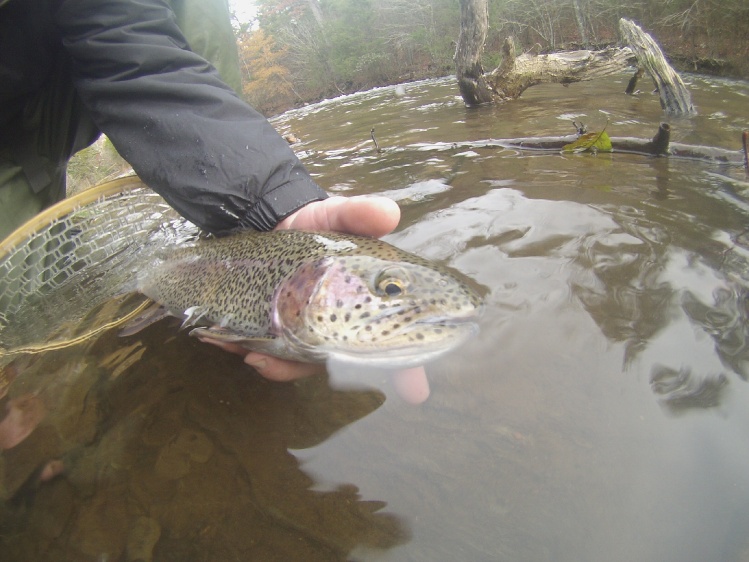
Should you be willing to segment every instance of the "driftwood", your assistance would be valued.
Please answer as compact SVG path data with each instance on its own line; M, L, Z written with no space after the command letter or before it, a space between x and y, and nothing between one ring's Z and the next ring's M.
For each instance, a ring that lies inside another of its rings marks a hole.
M620 32L625 41L636 54L639 64L650 74L659 93L662 107L667 114L678 115L694 113L694 109L689 92L681 78L678 74L668 63L660 48L652 38L634 23L628 20L620 19L619 24Z
M668 123L661 123L656 133L652 139L641 139L629 137L610 137L613 152L631 153L655 156L666 156L695 159L724 163L731 163L741 165L743 161L743 151L734 151L713 147L688 145L680 143L670 143L670 127ZM496 146L507 147L514 147L537 150L560 151L579 138L578 134L559 137L533 137L497 140L491 142Z
M565 86L575 82L586 81L618 73L635 61L632 51L627 48L613 48L596 51L583 50L540 55L525 53L516 57L514 44L512 38L507 38L502 47L502 63L486 77L493 92L498 98L506 100L518 98L528 87L543 83L559 83Z
M640 66L650 73L660 94L662 107L669 114L681 114L694 112L689 94L681 79L669 65L655 41L635 24L627 20L620 19L620 30L630 47L614 48L597 51L584 50L541 55L528 52L516 57L513 38L506 39L502 47L502 63L491 72L485 73L480 61L488 30L488 0L460 0L461 16L461 29L455 54L456 74L461 95L467 105L472 106L515 99L531 86L543 83L559 83L565 86L575 82L590 80L620 72L630 66L636 58ZM633 93L638 73L627 89L627 93Z
M670 127L668 123L662 123L652 139L642 139L630 137L610 137L612 152L617 153L630 153L651 156L696 159L711 162L743 166L745 153L742 149L736 151L712 147L691 145L670 142ZM580 132L570 135L542 137L523 137L507 139L495 139L479 141L471 141L455 143L439 143L430 147L441 150L455 150L495 148L514 148L537 151L558 152L565 151L567 146L580 139ZM423 150L423 145L419 145L415 148ZM749 141L749 132L746 137Z

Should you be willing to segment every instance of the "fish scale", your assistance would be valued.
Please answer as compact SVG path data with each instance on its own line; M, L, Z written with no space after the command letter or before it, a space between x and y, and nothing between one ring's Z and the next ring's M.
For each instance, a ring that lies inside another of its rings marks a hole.
M306 361L321 361L333 356L349 361L372 364L405 366L429 360L455 347L476 331L476 320L482 308L481 297L468 281L459 274L380 240L338 233L293 231L246 232L219 239L202 240L175 251L166 251L139 277L139 290L190 324L200 326L195 333L285 358Z

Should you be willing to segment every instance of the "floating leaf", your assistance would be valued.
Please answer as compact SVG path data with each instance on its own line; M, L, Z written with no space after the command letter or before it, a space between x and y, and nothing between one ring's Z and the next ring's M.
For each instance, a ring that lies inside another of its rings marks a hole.
M592 152L612 152L612 144L607 132L603 131L599 133L595 132L583 134L575 141L564 146L562 150L563 153L577 153L589 151Z

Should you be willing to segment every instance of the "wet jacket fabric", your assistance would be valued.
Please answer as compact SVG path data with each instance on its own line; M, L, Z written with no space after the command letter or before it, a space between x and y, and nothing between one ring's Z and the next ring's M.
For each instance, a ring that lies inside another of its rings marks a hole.
M264 117L245 104L221 78L215 67L195 51L200 50L217 64L231 82L238 86L236 51L224 0L0 0L0 155L9 153L22 168L34 193L44 190L47 179L53 183L71 154L93 141L102 130L147 185L158 192L185 217L211 232L222 234L238 228L271 229L281 219L309 202L326 198L290 149ZM181 29L191 33L188 41Z

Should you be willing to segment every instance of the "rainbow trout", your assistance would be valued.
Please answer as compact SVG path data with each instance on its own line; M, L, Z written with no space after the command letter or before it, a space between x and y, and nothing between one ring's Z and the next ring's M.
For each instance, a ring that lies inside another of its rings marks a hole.
M319 363L329 358L381 367L404 367L422 364L456 347L477 331L477 321L482 305L480 295L455 273L377 239L327 232L288 231L246 232L220 239L202 240L186 247L166 252L138 278L138 289L189 325L197 326L190 334L238 344L246 348L287 359Z

